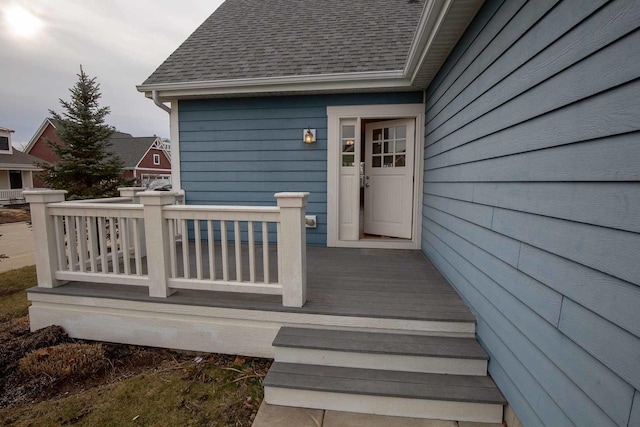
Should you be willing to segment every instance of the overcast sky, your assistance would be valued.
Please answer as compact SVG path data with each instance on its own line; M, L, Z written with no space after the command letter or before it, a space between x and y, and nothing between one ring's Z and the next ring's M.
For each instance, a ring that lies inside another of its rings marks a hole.
M16 130L12 138L16 147L27 143L51 109L60 113L59 98L69 100L69 89L76 81L80 63L87 74L98 79L102 94L102 105L112 107L107 121L119 130L138 136L158 135L164 137L169 137L169 115L157 107L134 87L142 82L170 55L224 0L0 0L0 126Z

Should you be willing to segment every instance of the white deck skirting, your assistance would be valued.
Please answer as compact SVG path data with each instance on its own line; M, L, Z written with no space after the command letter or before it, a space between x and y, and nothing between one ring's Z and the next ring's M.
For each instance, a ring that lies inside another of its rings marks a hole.
M464 337L474 337L476 324L469 322L434 321L346 316L253 310L136 301L106 298L99 298L32 292L27 295L32 303L30 310L30 319L32 331L54 324L63 327L71 337L85 339L188 350L245 355L259 357L274 357L274 349L271 344L281 326L329 327L343 329Z

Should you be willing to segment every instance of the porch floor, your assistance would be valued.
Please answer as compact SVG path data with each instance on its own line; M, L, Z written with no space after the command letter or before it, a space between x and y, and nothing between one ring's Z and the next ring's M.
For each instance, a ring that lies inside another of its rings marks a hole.
M460 322L475 322L475 318L463 301L424 254L417 250L395 250L309 247L307 251L308 284L307 288L308 296L306 304L301 308L283 307L281 296L192 290L180 290L166 298L149 297L147 287L80 282L70 282L54 289L30 288L29 293L38 293L186 305L268 311L360 317Z

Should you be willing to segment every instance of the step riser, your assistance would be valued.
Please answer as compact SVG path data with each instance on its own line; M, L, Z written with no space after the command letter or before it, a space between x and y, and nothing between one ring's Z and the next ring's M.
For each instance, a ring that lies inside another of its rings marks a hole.
M461 375L485 376L487 372L487 360L482 360L430 357L372 353L360 353L284 347L275 347L275 361L282 362L342 367L347 367L401 371Z
M266 386L265 391L265 400L268 404L352 412L381 415L444 420L492 423L502 423L503 413L503 406L498 404L488 404L403 398L326 392L308 390L290 389Z

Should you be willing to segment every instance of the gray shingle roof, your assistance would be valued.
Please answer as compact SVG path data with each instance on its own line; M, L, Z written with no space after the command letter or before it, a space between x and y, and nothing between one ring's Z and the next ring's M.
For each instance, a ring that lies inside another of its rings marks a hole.
M399 70L403 68L422 9L424 1L393 0L226 0L143 84L172 83L265 77Z
M36 161L40 161L40 159L25 153L13 147L12 154L0 154L0 164L9 164L18 166L19 165L23 166L27 165L31 166Z
M111 145L108 149L108 151L118 156L123 162L125 168L134 168L157 137L134 137L129 134L119 132L115 132L109 139Z

